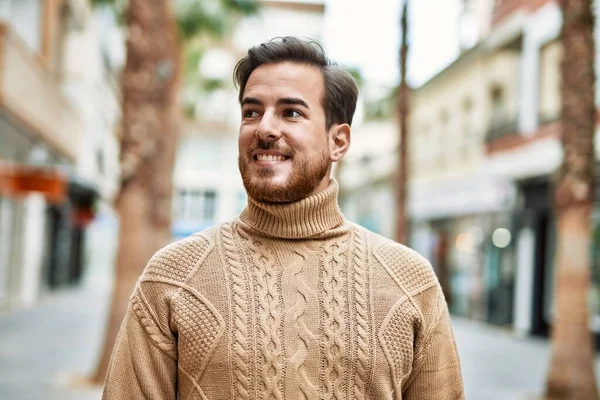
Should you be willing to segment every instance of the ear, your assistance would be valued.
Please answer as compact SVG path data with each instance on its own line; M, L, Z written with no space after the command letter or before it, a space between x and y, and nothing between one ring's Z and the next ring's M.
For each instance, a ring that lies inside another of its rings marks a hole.
M335 125L330 129L329 136L329 149L330 159L332 162L336 162L342 159L349 149L350 144L351 140L351 127L347 124L338 124L340 125Z

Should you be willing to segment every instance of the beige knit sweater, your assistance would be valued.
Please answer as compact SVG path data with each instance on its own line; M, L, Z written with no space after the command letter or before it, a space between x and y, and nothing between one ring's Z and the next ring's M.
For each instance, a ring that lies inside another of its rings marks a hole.
M266 205L251 200L238 219L167 246L151 259L134 292L114 349L102 399L211 400L240 399L375 399L443 400L463 398L462 377L446 303L430 264L412 250L346 221L337 206L338 183L334 181L327 190L292 204Z

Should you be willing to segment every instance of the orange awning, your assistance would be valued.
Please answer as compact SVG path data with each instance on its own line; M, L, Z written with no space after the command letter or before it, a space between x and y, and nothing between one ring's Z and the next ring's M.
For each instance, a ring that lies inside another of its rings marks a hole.
M35 167L19 165L0 165L0 194L9 197L21 197L34 192L44 195L46 199L49 203L60 203L65 201L67 192L67 182L64 176L54 169L45 167Z

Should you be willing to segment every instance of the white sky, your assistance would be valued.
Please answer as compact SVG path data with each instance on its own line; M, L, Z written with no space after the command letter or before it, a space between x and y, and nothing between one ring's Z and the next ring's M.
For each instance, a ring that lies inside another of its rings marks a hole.
M326 0L326 12L325 41L330 57L344 65L358 66L367 80L388 85L397 85L399 73L398 53L400 40L400 10L401 0ZM459 52L457 36L458 30L458 0L410 0L409 38L410 42L408 73L408 78L411 85L418 86L425 82L436 73L455 59Z

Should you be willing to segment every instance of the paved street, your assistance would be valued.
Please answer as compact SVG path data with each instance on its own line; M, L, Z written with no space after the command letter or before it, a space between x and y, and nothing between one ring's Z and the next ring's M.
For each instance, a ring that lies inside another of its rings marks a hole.
M453 321L459 352L461 356L462 368L467 400L531 400L542 394L550 355L550 348L547 340L535 338L520 339L516 337L510 332L472 321L461 319L454 317ZM597 382L600 382L600 358L596 357L596 372Z
M64 291L47 297L35 308L18 313L0 316L0 399L22 400L100 400L102 390L78 384L77 378L91 373L98 356L104 319L106 315L108 295L107 285ZM462 362L463 372L468 400L530 400L542 391L550 349L546 341L539 339L518 339L508 332L463 319L454 318L454 326ZM600 359L597 363L597 371L600 371Z
M41 304L32 309L7 315L0 315L0 399L21 400L97 400L101 398L101 390L74 383L83 376L91 374L100 350L102 327L107 310L107 288L82 288L75 290L68 290L54 294L42 300Z

